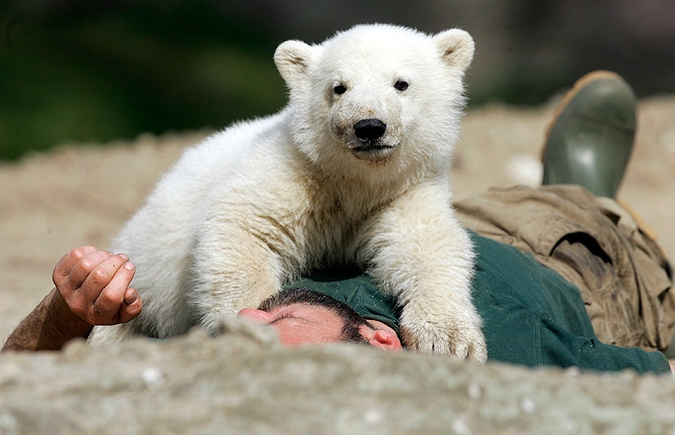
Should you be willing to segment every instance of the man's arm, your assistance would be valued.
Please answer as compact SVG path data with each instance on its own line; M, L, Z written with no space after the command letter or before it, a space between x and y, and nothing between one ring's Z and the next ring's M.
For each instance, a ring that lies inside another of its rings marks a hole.
M6 341L2 351L21 351L60 350L69 340L81 337L86 339L94 325L112 325L130 321L138 315L142 308L142 302L135 289L129 287L131 281L135 272L135 268L125 255L118 255L87 246L74 249L64 256L56 265L52 277L56 286L28 316L23 320Z
M32 351L43 350L60 350L67 341L79 337L86 338L90 332L93 326L72 312L56 287L51 291L29 315L19 324L6 341L2 351L12 350L17 351L28 350Z

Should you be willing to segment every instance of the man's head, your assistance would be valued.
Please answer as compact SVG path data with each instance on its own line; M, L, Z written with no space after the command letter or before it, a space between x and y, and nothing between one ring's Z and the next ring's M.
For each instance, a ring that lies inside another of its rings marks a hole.
M244 308L237 315L259 323L270 325L276 329L283 344L290 346L314 343L314 344L344 341L369 344L387 350L401 350L401 344L395 332L385 324L377 321L365 319L347 305L324 294L300 288L295 288L282 291L262 302L258 309Z

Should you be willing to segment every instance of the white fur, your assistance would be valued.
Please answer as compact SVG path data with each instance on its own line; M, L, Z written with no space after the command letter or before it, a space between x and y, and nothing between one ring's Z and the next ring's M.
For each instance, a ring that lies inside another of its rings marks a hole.
M233 126L189 150L163 178L143 206L116 237L112 250L126 253L138 267L134 283L144 302L143 314L128 324L95 329L92 342L106 342L139 333L161 338L181 334L197 323L214 333L221 319L245 307L254 307L288 281L323 263L355 262L365 267L384 290L397 296L403 307L401 322L405 344L422 352L447 353L484 361L487 355L480 319L471 302L470 289L473 256L469 238L454 217L447 173L464 105L462 77L473 56L474 42L466 32L454 29L431 36L401 27L382 25L357 26L316 46L289 40L278 47L274 59L291 92L289 106L276 115ZM370 117L386 123L386 134L370 143L377 147L363 150L364 143L355 136L354 124ZM395 83L408 82L406 90L395 89ZM344 86L345 93L334 92L337 85Z

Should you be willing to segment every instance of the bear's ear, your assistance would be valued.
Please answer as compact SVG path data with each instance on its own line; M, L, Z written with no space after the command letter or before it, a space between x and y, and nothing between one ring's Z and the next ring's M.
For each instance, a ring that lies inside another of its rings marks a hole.
M274 56L274 60L278 70L289 87L294 87L298 85L300 80L304 77L316 47L313 47L301 41L294 40L290 40L281 44L276 50Z
M433 39L436 44L443 59L454 67L464 71L468 68L473 58L474 52L474 42L469 33L459 29L450 29L434 36Z

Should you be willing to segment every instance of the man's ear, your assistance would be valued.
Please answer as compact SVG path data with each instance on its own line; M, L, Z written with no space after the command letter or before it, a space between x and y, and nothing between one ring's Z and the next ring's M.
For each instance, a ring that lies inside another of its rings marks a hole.
M442 58L453 67L465 71L469 66L473 58L475 47L474 42L470 34L465 31L458 29L450 29L434 36L433 39L437 46Z
M279 72L289 88L298 87L305 78L308 67L317 48L309 45L301 41L294 40L290 40L279 45L274 54L274 60Z
M369 342L372 346L388 351L397 351L402 349L402 346L398 337L395 333L388 331L378 330L374 332L373 336Z
M401 343L396 333L391 328L379 329L381 328L374 329L364 326L361 331L362 335L371 346L388 351L395 351L403 349Z

